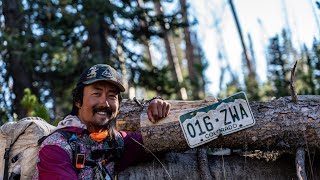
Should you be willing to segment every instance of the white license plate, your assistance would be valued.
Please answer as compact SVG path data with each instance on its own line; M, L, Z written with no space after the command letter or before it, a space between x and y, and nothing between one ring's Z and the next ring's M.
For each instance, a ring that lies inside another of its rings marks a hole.
M230 134L247 128L252 126L256 123L246 96L244 92L239 92L219 102L213 104L188 113L184 114L179 117L179 121L183 131L184 135L189 146L193 148L211 141L217 138L218 136Z

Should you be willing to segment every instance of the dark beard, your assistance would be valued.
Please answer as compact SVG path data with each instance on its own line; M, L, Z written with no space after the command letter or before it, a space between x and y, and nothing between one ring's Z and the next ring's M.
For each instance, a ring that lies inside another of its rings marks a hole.
M88 125L92 127L92 128L97 130L97 129L101 130L99 129L109 129L116 126L115 121L116 123L116 117L111 117L113 116L113 112L111 107L103 107L105 108L94 107L93 110L93 114L97 113L98 112L106 112L107 116L108 120L109 119L106 123L102 124L91 123Z

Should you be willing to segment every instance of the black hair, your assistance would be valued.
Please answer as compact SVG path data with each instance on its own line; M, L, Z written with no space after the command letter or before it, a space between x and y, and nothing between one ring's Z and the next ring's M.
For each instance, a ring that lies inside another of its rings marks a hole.
M81 106L83 102L83 95L84 87L86 86L82 85L77 85L76 88L74 88L72 92L73 102L73 106L71 111L70 114L71 115L77 116L79 111L79 109L76 105L76 103L80 103Z

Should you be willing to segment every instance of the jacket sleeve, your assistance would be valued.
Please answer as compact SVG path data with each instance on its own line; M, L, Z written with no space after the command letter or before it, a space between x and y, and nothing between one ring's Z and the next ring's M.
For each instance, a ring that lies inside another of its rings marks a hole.
M124 140L124 149L123 154L116 168L116 170L118 173L122 171L130 165L141 161L144 160L145 156L145 150L143 146L143 142L141 133L133 132L128 132L120 131L121 134Z
M37 163L38 175L38 179L41 180L65 180L67 179L74 180L78 179L77 175L69 157L68 153L66 151L59 147L54 145L45 145L39 152L39 162Z

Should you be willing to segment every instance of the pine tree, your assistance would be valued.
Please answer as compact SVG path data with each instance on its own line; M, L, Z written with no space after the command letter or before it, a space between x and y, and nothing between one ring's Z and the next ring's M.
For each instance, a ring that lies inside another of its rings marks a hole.
M154 14L154 9L149 7L150 1L145 3L149 5L139 7L137 3L130 1L105 1L101 0L85 1L24 1L18 0L10 1L6 0L0 3L3 8L2 14L4 18L0 18L3 29L0 33L1 42L0 47L3 65L7 71L0 80L3 81L0 93L10 91L12 103L11 117L17 112L19 119L27 114L20 104L23 96L23 89L29 88L42 104L49 104L51 119L60 118L70 111L71 105L71 91L83 70L97 63L106 63L122 71L126 70L130 86L146 86L140 83L141 74L146 74L148 84L153 77L152 72L168 72L166 68L152 68L148 70L141 66L146 60L144 53L136 50L153 37L160 37L164 34L159 28L159 24L167 23L172 29L181 27L176 17L178 11L168 15L158 16ZM172 91L177 84L168 80L155 86L148 86L151 90L167 94L171 93L170 97L175 97L176 91ZM5 110L0 112L7 112L9 103L0 104ZM8 84L12 80L13 88ZM164 77L172 78L165 73ZM146 25L141 24L143 21Z
M286 49L287 48L284 43L286 40L286 34L284 30L281 38L277 35L274 37L270 39L270 44L268 50L268 66L269 80L271 81L273 88L273 96L279 97L284 96L288 96L290 91L288 90L290 82L289 80L290 74L289 60L288 58L290 55Z

